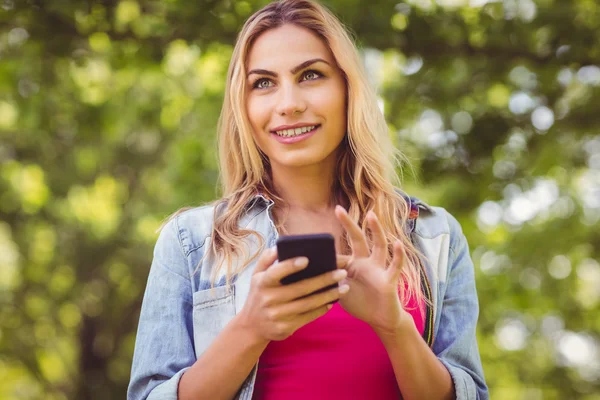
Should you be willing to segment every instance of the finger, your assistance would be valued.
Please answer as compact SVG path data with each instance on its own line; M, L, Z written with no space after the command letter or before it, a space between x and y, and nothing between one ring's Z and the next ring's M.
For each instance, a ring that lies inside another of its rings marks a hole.
M284 304L280 310L283 317L295 317L301 314L304 314L313 310L334 302L338 300L343 295L349 291L349 285L344 285L339 287L337 286L322 292L318 293Z
M256 268L253 272L253 274L267 270L275 261L277 258L277 251L275 247L271 247L263 252L257 262Z
M363 233L358 225L352 221L350 217L344 208L338 205L335 209L336 216L342 225L345 230L348 234L353 252L353 255L360 257L369 257L369 253L368 246L366 239Z
M297 257L282 261L274 265L265 272L265 284L272 286L281 286L281 280L286 277L305 268L308 264L308 258L304 257Z
M372 255L375 261L381 265L385 265L387 258L387 242L384 231L375 213L372 210L367 213L367 222L372 234L373 240L373 250Z
M347 255L344 255L336 254L336 266L338 269L342 269L345 268L350 261L352 257Z
M391 280L394 281L398 281L400 277L402 271L404 267L406 258L404 248L400 241L396 240L393 245L393 258L389 266L387 271Z
M347 277L347 271L343 269L339 269L334 271L322 274L318 276L293 283L282 288L282 292L279 298L284 302L295 300L310 295L319 290L334 284L336 284Z
M331 305L325 305L318 308L303 314L298 317L298 319L294 321L297 326L296 330L312 321L313 321L327 313L331 309Z

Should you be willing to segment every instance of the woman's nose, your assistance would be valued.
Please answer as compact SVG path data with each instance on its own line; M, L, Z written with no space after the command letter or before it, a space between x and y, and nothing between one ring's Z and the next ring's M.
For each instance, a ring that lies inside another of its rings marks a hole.
M294 85L282 85L279 91L279 98L277 102L276 111L279 115L292 115L297 112L303 112L306 108L306 104L302 96L300 89Z

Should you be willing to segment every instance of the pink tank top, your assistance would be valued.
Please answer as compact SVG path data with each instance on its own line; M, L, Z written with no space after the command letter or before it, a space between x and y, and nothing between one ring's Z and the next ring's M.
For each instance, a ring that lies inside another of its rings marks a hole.
M254 390L253 400L304 400L309 399L313 400L345 398L352 399L400 399L400 393L389 357L381 341L369 325L349 315L337 302L327 314L297 330L293 335L282 341L271 341L259 359L257 377ZM412 316L418 331L423 334L425 323L424 303L417 307L415 301L409 301L408 311Z

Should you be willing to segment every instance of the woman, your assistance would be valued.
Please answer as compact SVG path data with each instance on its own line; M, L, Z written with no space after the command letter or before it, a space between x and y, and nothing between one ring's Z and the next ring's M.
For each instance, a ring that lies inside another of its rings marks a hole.
M269 4L249 18L241 31L231 61L219 129L220 163L224 197L211 205L179 212L164 227L157 242L141 312L128 399L332 399L337 398L488 399L475 336L478 304L468 247L456 220L441 208L434 208L402 194L394 185L394 161L398 159L390 143L387 128L354 46L340 22L323 7L310 1L285 0ZM338 270L282 287L280 279L307 266L307 259L302 257L277 263L275 242L280 234L330 233L335 237ZM315 294L311 293L336 283L336 288Z

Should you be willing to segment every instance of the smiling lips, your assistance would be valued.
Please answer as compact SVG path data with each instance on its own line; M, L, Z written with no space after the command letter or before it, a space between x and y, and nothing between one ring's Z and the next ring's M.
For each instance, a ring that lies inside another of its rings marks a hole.
M293 126L282 126L275 130L271 131L277 141L284 144L290 144L299 142L310 137L320 128L321 124L311 125L303 125L298 124Z
M317 128L318 125L314 125L310 126L306 126L297 128L289 129L278 130L274 132L279 136L286 137L288 137L297 136L307 132L309 132Z

